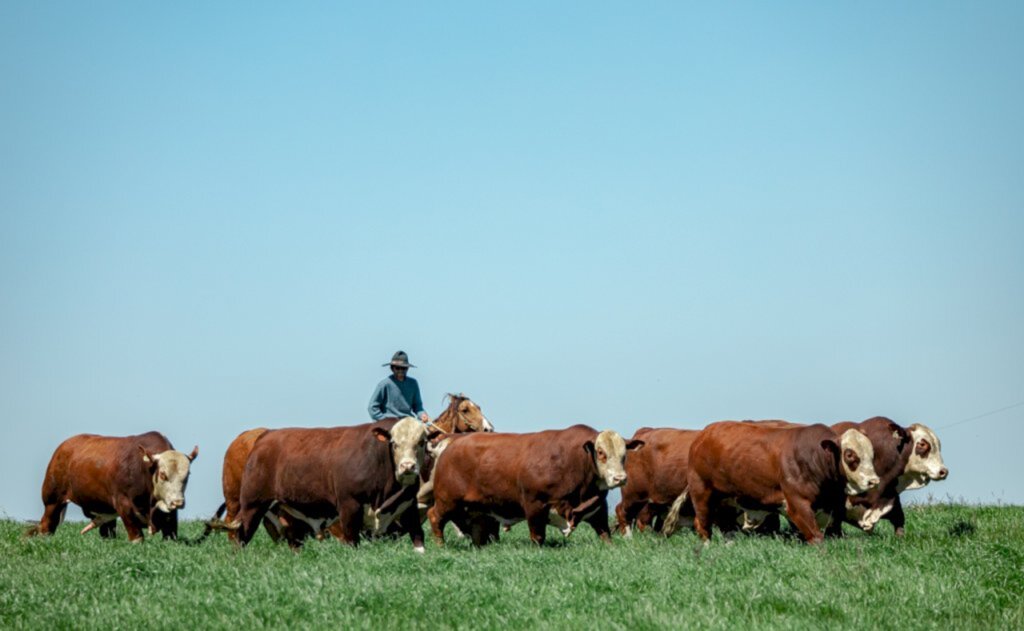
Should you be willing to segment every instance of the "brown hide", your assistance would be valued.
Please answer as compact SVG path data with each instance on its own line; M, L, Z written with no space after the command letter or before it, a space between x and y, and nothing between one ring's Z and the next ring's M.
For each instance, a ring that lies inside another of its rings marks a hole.
M153 465L144 462L140 446L152 455L173 449L171 443L160 433L154 431L139 435L124 437L109 437L90 434L75 435L58 446L49 462L42 487L44 514L34 532L51 535L62 522L67 503L72 502L80 506L88 519L103 515L116 515L121 518L130 540L141 540L152 510ZM162 519L161 529L165 537L177 536L176 515ZM103 537L113 536L115 523L109 522L99 528Z
M823 536L816 522L815 511L822 510L830 514L834 522L842 519L845 502L845 479L840 467L838 437L829 427L819 424L807 426L774 426L770 423L726 422L711 423L691 444L688 475L690 498L695 511L695 526L702 539L710 539L710 527L719 503L729 497L748 510L773 510L784 504L787 516L808 542L819 542Z
M238 516L240 505L241 486L244 469L249 456L257 439L268 431L266 428L257 428L245 431L238 435L230 444L225 453L222 474L222 488L225 501L225 523L232 524ZM237 537L237 530L228 530L228 537L234 541Z
M486 433L468 434L451 443L437 464L434 481L435 504L427 513L436 539L442 545L444 527L448 521L469 524L475 545L486 543L486 535L495 531L495 520L510 522L526 519L532 540L539 544L544 542L549 511L553 509L566 515L583 506L586 520L603 539L608 539L607 490L599 490L592 446L599 432L582 424L565 429L523 434Z
M882 417L874 417L859 423L841 422L831 426L838 435L850 429L857 429L864 433L870 441L874 450L873 464L880 481L879 485L863 494L847 497L848 502L852 505L875 510L890 508L884 518L890 521L898 533L902 534L905 519L897 488L899 477L904 471L913 450L913 443L909 432L888 418ZM856 519L847 519L847 522L861 527ZM833 527L839 528L838 521Z
M373 509L407 503L412 510L404 510L398 518L417 548L422 548L423 534L415 504L418 482L403 487L395 477L395 469L390 443L378 439L375 429L391 430L399 419L386 419L378 422L346 427L322 428L294 428L269 431L257 440L245 465L241 487L239 517L239 543L245 545L251 540L262 518L272 503L277 502L314 519L338 519L336 533L343 542L356 545L363 520L363 505Z
M634 433L633 440L643 440L646 447L629 455L626 461L627 482L622 488L622 498L615 510L618 527L622 533L635 524L641 531L664 517L672 503L686 490L690 447L700 430L689 430L666 428L643 428ZM688 501L683 508L685 513L693 514Z

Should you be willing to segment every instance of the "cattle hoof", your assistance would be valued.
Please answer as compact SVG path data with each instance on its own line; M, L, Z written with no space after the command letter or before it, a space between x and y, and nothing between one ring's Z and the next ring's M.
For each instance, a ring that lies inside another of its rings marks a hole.
M414 546L414 551L420 554L425 554L425 548L422 546L416 546L415 548Z

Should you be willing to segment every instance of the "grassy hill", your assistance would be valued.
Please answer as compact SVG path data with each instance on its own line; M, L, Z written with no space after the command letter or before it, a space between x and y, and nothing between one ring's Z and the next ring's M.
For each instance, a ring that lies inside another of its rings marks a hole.
M426 555L415 554L407 540L370 542L352 550L333 541L309 543L298 555L260 534L248 549L237 551L221 534L196 547L151 538L141 545L128 544L123 534L116 541L103 541L94 533L78 536L82 524L66 524L51 538L23 539L25 524L0 520L0 627L227 627L520 628L542 627L651 629L672 626L707 628L761 626L795 628L1024 628L1024 508L932 505L909 508L906 538L896 539L886 522L875 536L847 530L847 537L813 548L787 538L739 537L728 543L719 537L707 548L689 531L667 540L648 534L603 545L586 526L566 540L551 529L547 546L540 550L528 541L525 525L516 526L500 543L478 551L451 535L444 550L428 541ZM201 530L201 522L184 523L183 535L194 538Z

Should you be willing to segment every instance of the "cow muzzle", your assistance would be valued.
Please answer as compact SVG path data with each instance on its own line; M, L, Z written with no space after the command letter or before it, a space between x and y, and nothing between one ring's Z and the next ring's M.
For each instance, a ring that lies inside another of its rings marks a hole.
M624 473L615 474L608 476L608 484L609 488L616 488L621 486L625 484L627 480L627 474L623 472Z
M412 484L418 477L419 467L415 461L403 461L397 466L396 476L400 482L406 485Z
M174 499L172 500L159 500L156 504L156 508L165 513L168 513L185 508L185 499Z
M937 473L933 480L945 480L948 476L948 468L942 467Z

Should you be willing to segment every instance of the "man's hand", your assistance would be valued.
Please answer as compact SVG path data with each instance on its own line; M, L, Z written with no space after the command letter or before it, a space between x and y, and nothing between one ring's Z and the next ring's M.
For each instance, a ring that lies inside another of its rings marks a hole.
M425 411L420 413L419 418L423 423L429 423L431 419L430 418L428 414Z

